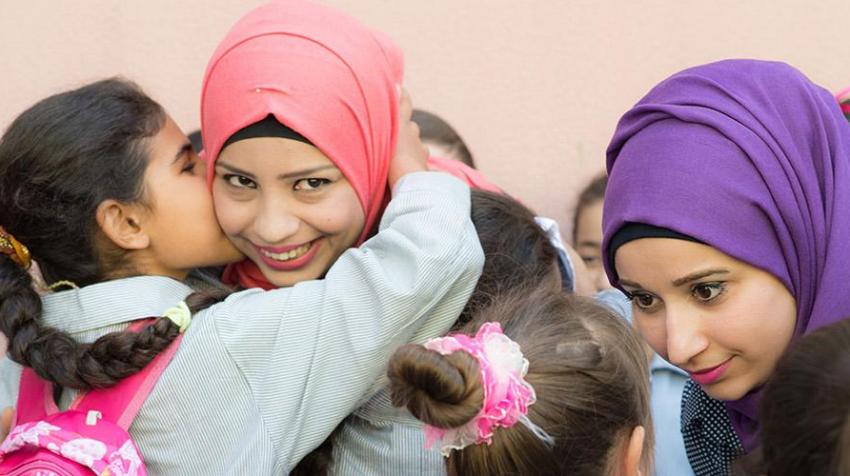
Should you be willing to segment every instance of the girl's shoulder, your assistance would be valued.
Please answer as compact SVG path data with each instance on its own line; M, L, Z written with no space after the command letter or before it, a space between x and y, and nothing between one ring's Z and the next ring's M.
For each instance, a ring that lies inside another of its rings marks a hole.
M22 367L16 363L10 360L7 356L3 356L0 360L0 410L7 407L14 407L17 401L19 384Z

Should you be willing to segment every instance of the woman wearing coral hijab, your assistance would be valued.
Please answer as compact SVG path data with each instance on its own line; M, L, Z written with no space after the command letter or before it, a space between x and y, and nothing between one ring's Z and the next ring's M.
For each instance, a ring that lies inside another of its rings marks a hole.
M372 235L388 200L387 173L398 125L397 110L403 68L401 52L387 37L328 7L301 0L282 0L259 7L240 19L220 44L209 63L202 88L201 115L206 158L215 165L209 173L221 226L248 259L228 269L225 279L247 287L277 288L321 276L343 251ZM474 185L487 184L472 171L447 160L437 161Z
M245 287L273 288L320 277L345 249L356 246L372 235L387 203L387 172L398 122L396 110L403 72L402 53L390 39L332 8L307 1L283 0L261 6L241 18L223 40L210 60L204 80L201 113L206 158L213 164L210 175L217 215L224 231L248 259L225 270L225 281ZM389 405L388 394L384 390L357 413L362 425L353 433L346 428L335 443L338 460L349 474L362 474L358 461L351 463L348 458L368 458L380 454L420 467L422 437L419 422ZM428 165L448 172L479 188L496 189L474 171L455 161L432 159ZM431 322L414 335L414 343L445 334L451 325ZM366 471L404 472L404 468L371 460ZM377 419L387 416L411 424L401 429L388 425L372 426ZM441 456L435 451L428 462L444 473L445 469ZM395 437L403 432L416 443L400 449L402 442Z
M796 337L850 315L850 294L846 290L850 270L850 162L850 128L832 95L786 64L732 59L679 72L657 86L621 119L608 150L609 181L604 212L604 253L609 280L632 297L635 323L655 351L692 376L683 393L682 429L688 456L696 474L726 474L734 457L759 446L758 399L781 354Z

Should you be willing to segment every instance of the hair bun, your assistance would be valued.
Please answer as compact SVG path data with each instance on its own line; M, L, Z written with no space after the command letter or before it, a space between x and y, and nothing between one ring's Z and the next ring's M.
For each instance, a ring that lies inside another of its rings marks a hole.
M457 428L467 423L479 413L483 404L483 389L481 385L480 371L477 361L469 354L461 351L445 356L427 349L420 345L409 344L399 348L390 360L388 371L393 405L398 407L405 406L416 418L425 423L440 428Z

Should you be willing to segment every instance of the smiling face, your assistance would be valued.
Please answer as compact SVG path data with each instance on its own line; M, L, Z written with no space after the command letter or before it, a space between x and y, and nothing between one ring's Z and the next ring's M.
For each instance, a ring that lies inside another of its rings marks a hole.
M621 286L631 295L635 323L641 333L655 351L670 362L686 371L712 398L730 401L740 399L750 391L766 382L792 337L796 320L796 304L794 298L782 283L769 273L737 260L707 245L670 238L644 238L625 243L616 252L615 263Z
M265 277L276 286L291 286L301 281L321 278L343 252L355 244L364 227L365 216L355 191L346 178L333 162L314 146L298 141L274 137L262 137L238 141L226 147L217 159L213 191L216 213L222 228L235 245L258 266Z

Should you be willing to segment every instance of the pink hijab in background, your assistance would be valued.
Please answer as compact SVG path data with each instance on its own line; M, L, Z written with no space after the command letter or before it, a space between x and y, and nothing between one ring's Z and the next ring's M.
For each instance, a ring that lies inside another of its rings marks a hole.
M850 87L847 87L836 94L836 98L840 105L842 112L850 122Z
M366 240L380 218L390 197L387 184L388 167L394 154L398 125L398 96L403 78L403 57L399 48L384 34L368 28L349 16L330 7L305 0L279 0L254 9L239 20L221 42L209 62L204 78L201 101L201 119L206 158L209 162L208 181L212 183L215 163L226 140L241 129L272 115L280 122L304 136L338 167L353 187L364 211L365 225L357 245ZM273 288L253 262L247 260L227 267L225 281L247 287ZM430 165L436 169L443 169L476 187L497 189L474 170L436 159Z

